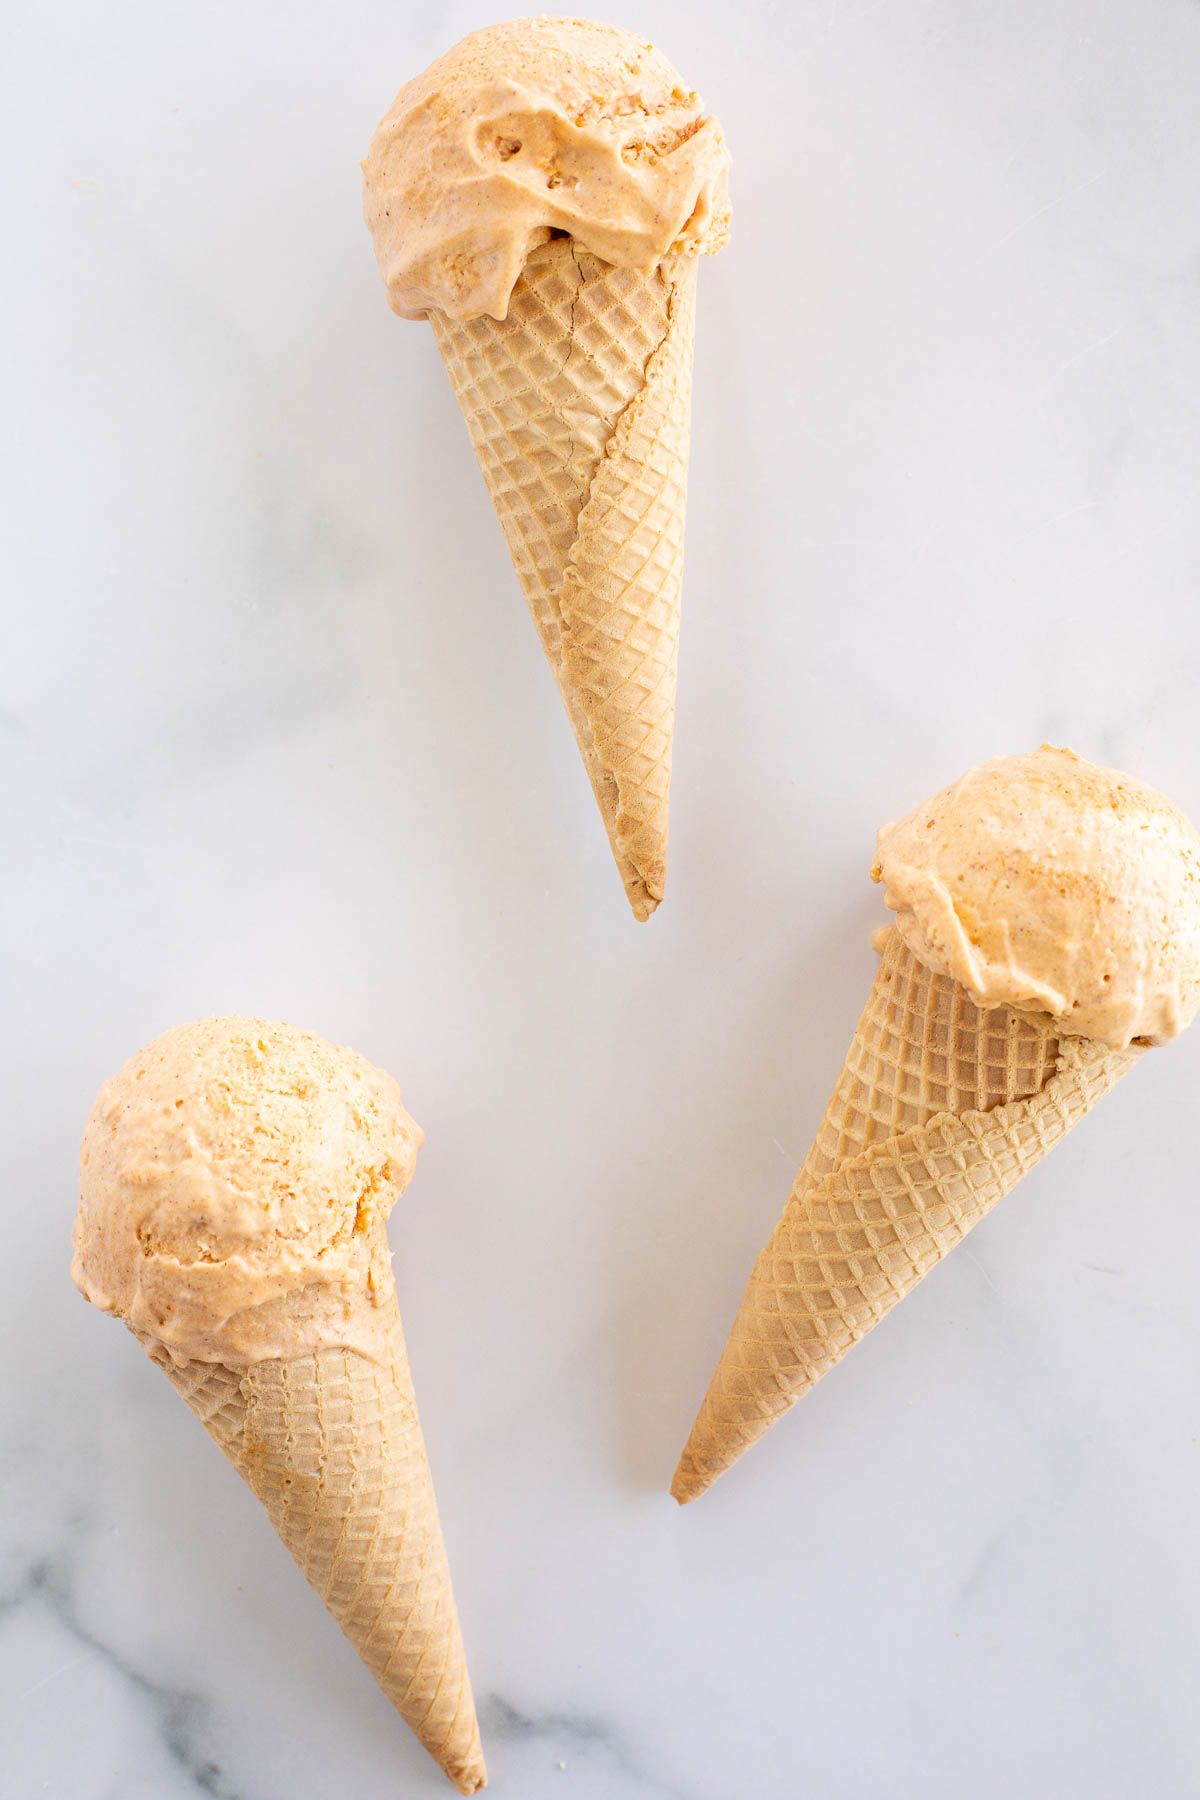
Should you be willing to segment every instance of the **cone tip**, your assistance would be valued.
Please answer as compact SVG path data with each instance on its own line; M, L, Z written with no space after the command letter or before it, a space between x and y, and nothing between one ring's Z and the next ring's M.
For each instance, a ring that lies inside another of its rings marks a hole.
M681 1507L686 1505L702 1495L710 1484L710 1478L697 1468L685 1450L672 1479L670 1490L672 1496Z
M445 1770L459 1793L469 1796L478 1793L487 1786L487 1771L480 1751L466 1766L453 1771L449 1769Z
M627 884L626 891L635 919L640 922L647 922L660 905L661 897L651 894L644 884L639 881Z

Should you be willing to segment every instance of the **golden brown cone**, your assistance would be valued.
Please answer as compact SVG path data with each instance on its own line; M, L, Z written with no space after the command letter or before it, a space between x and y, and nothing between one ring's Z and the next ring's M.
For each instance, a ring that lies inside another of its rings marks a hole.
M386 1365L346 1349L326 1349L293 1359L261 1361L236 1367L194 1361L176 1362L162 1346L147 1342L146 1348L263 1504L279 1537L394 1706L462 1794L474 1794L486 1784L486 1772L442 1535L398 1312Z
M1137 1060L1140 1050L1111 1051L1087 1039L1058 1036L1052 1025L1005 1008L980 1009L961 986L921 965L893 929L827 1112L772 1239L757 1264L672 1482L672 1493L681 1504L696 1498L885 1315L1095 1103Z
M567 708L633 912L645 920L663 898L682 577L697 256L683 256L648 275L611 267L563 237L534 250L513 293L506 320L482 318L459 322L431 312L435 335L529 605Z

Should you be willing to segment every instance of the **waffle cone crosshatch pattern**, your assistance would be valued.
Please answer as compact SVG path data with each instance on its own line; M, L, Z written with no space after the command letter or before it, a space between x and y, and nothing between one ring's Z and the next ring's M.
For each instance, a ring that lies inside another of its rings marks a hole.
M16 1374L0 1395L0 1800L423 1800L488 1791L502 1800L1176 1800L1200 1791L1195 1530L1198 1216L1188 1139L1200 993L1200 646L1194 493L1200 462L1200 4L1097 0L973 8L939 0L661 0L610 19L412 6L190 8L25 4L5 42L7 502L8 593L0 671L0 1013L4 1020L0 1309Z

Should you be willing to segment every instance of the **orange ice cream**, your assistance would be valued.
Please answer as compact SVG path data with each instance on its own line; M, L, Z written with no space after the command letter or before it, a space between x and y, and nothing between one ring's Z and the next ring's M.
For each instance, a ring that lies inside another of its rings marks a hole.
M885 902L896 912L896 927L921 963L961 984L981 1006L1007 1006L1049 1014L1062 1030L1119 1050L1133 1042L1163 1043L1186 1028L1200 1006L1200 837L1185 816L1159 792L1130 776L1091 764L1069 750L1045 746L1032 754L994 759L977 767L902 820L880 829L873 878L883 883Z
M87 1121L81 1155L81 1194L74 1235L73 1278L85 1297L182 1359L236 1364L342 1346L378 1358L395 1317L394 1288L386 1234L386 1218L411 1176L423 1134L404 1109L395 1081L351 1050L335 1047L311 1032L251 1018L217 1018L171 1029L133 1057L100 1091Z
M511 293L532 250L560 233L611 265L649 273L673 252L716 252L727 237L729 155L720 126L659 50L624 30L571 18L532 18L490 26L468 36L403 88L374 134L364 166L364 212L393 310L416 319L435 307L453 319L506 318Z

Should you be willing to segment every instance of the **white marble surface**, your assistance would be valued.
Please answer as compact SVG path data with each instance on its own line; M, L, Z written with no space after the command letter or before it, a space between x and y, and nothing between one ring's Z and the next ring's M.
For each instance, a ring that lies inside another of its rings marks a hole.
M429 1140L392 1240L497 1796L591 1800L1188 1795L1199 1784L1196 1274L1200 1237L1189 1130L1200 1040L1157 1052L941 1271L702 1504L679 1513L664 1488L751 1260L789 1189L869 980L873 828L978 758L1053 738L1142 772L1200 815L1196 492L1200 481L1200 9L1181 0L769 0L630 8L721 112L736 154L736 240L704 273L669 902L648 927L633 924L428 332L389 316L358 215L356 157L398 82L495 9L482 4L59 3L19 5L4 108L11 248L3 342L18 428L6 444L4 649L1 657L4 1259L0 1272L0 1796L97 1800L376 1800L444 1791L227 1469L127 1335L81 1304L66 1279L79 1127L100 1078L164 1025L205 1011L262 1010L351 1041L396 1072Z

